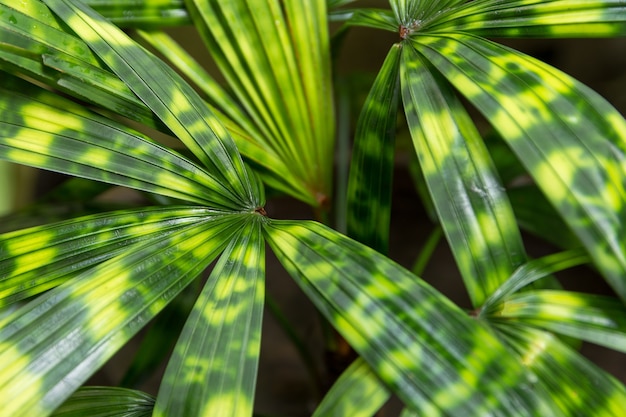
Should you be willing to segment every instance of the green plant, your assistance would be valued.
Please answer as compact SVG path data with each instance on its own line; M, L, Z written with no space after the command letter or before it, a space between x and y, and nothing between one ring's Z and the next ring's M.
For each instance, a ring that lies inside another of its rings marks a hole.
M626 298L626 155L626 121L610 104L580 83L544 63L482 37L611 37L626 32L624 8L620 1L530 0L421 1L390 0L391 9L340 9L351 1L153 1L1 0L0 5L0 86L0 157L5 160L144 191L155 205L101 212L0 234L0 407L4 416L151 415L183 416L252 415L264 293L265 242L327 320L359 354L322 401L314 416L372 416L393 392L407 406L402 415L509 416L616 416L626 409L625 386L581 356L563 335L626 351L626 309L619 299L564 291L550 275L571 266L588 263L598 270L622 301ZM425 204L431 207L452 251L473 305L466 313L438 291L385 256L389 238L390 190L398 109L401 103L418 159ZM332 207L335 123L330 48L352 24L397 32L400 40L392 45L360 113L347 185L347 206ZM122 388L79 388L87 379L170 302L178 302L187 316L156 397ZM264 188L297 198L314 208L319 221L344 218L350 238L318 222L270 219L264 209ZM227 83L225 90L158 26L194 24ZM512 162L495 161L458 97L458 92L477 108L501 136L494 146L513 150ZM517 222L562 246L565 250L533 261L527 258ZM177 297L216 259L215 266L192 307ZM67 190L79 190L79 201L88 201L104 188L74 179L55 197L68 200ZM162 52L171 68L115 25L131 29L133 37ZM505 190L511 182L509 176L531 175L532 185ZM328 17L345 23L332 40L328 30ZM194 82L202 97L172 67ZM559 221L563 231L545 227Z

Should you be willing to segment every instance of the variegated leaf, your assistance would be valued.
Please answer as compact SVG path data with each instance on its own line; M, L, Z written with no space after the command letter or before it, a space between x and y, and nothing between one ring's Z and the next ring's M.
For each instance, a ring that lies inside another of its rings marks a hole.
M231 240L209 278L186 323L164 375L155 406L155 416L170 416L243 417L252 415L256 377L259 356L264 295L264 241L261 232L262 217L253 215Z
M28 96L19 91L25 83L6 75L0 83L0 158L18 163L152 192L219 208L231 208L238 203L236 196L215 178L214 174L191 162L175 152L120 124L91 113L83 107L60 96L43 89L28 89Z
M325 205L330 197L334 132L334 119L331 89L329 44L325 2L306 2L287 0L280 4L274 1L251 4L238 1L192 1L188 3L190 13L211 54L237 97L263 136L263 140L290 169L291 175L299 181L307 196L306 202L312 205Z
M54 412L53 417L83 417L87 415L91 417L151 417L155 399L146 393L139 391L113 387L88 386L79 389L60 407Z
M395 145L396 123L400 94L399 66L401 48L395 44L389 52L366 100L360 115L356 130L348 183L348 206L347 225L348 235L382 253L386 253L388 248L391 207L392 178L395 161Z
M369 366L363 359L358 358L347 368L333 385L311 417L331 417L340 416L363 417L372 417L390 397L390 393Z
M427 23L424 29L430 31L464 31L484 36L501 37L540 37L544 38L581 37L613 37L626 35L626 11L620 1L606 0L591 0L587 1L573 0L495 0L466 2L451 10L447 10Z
M460 416L493 414L499 416L558 416L543 392L532 390L534 375L527 373L517 359L511 355L492 333L427 284L377 252L317 223L273 220L265 229L271 247L287 270L325 316L341 333L377 374L405 403L429 416L449 415Z
M171 207L167 208L150 208L99 214L17 231L0 235L0 307L41 293L62 283L94 266L129 250L131 246L165 238L182 227L186 227L206 218L214 217L219 214L205 208L183 207Z
M525 261L525 251L509 201L484 144L475 126L448 84L438 76L419 53L409 44L403 44L402 51L401 77L404 108L416 152L438 216L474 307L479 307L489 295L505 281L517 266Z
M452 33L445 35L429 36L423 35L415 39L415 47L478 108L500 133L517 155L543 192L584 245L607 280L622 298L626 298L626 244L623 239L626 214L626 121L615 109L598 95L574 79L539 61L513 50L474 36L458 33Z
M262 204L252 193L250 179L232 139L223 126L211 112L207 105L191 87L172 69L133 41L117 27L107 21L84 4L70 0L46 0L46 4L70 26L89 46L126 84L171 130L233 195L236 201L231 208L253 210Z
M203 271L224 247L245 218L255 214L234 214L219 217L207 216L159 239L137 244L123 253L86 271L0 319L0 363L4 364L0 377L0 398L12 398L3 404L3 414L18 417L48 416L174 297Z
M527 324L611 348L626 353L626 308L623 303L614 298L610 297L562 291L543 290L520 293L509 297L495 310L490 315L495 318L511 319L516 322Z
M507 324L498 327L503 337L517 352L523 364L536 375L535 389L547 391L555 405L560 409L561 415L572 417L587 417L591 414L595 417L613 417L621 415L626 407L626 390L623 384L607 373L599 368L562 342L552 334L525 326Z

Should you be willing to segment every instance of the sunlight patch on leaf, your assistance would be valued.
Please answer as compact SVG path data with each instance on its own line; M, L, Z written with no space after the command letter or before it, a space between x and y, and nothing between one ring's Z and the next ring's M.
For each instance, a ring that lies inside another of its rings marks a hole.
M532 378L483 325L473 320L424 282L376 252L314 222L272 221L265 228L270 245L283 265L318 308L374 370L405 403L420 410L428 408L433 412L467 415L479 415L496 410L503 415L516 415L524 408L531 415L555 416L546 397L534 393L529 396ZM332 265L333 270L322 269L319 265ZM441 394L449 389L460 395Z
M477 107L502 135L562 217L581 240L607 280L622 297L626 297L626 285L623 276L626 269L626 247L621 237L624 226L621 220L626 212L626 187L623 180L626 175L626 122L612 106L588 88L555 69L533 58L475 36L458 33L415 38L415 46ZM568 122L572 116L580 119L575 130Z
M12 363L11 372L3 371L0 375L0 395L5 399L9 393L16 410L28 410L35 406L47 411L40 415L47 415L63 401L187 285L199 275L226 244L233 232L239 228L243 215L229 215L218 217L208 217L201 221L179 228L175 233L163 236L157 241L137 244L123 254L85 271L74 279L50 291L20 308L2 320L3 327L0 331L0 346L10 346L18 350L28 360L16 366L10 351L0 351L1 363ZM24 384L39 388L15 392L13 388Z
M264 244L261 232L262 217L253 214L246 219L221 256L186 322L164 376L155 405L155 416L188 415L223 416L251 416L260 346L261 320L265 294L264 287Z

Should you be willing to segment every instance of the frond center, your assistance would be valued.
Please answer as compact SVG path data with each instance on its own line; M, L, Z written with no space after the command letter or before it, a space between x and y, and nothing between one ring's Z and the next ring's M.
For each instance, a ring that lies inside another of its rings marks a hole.
M400 24L399 27L399 35L402 40L407 39L410 35L416 31L421 27L422 21L420 20L412 20L408 25Z

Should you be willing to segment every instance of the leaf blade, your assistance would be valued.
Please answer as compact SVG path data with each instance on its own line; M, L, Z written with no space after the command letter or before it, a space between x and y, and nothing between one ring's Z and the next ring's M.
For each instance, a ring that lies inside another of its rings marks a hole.
M232 190L238 199L238 205L234 209L254 209L261 204L252 193L250 181L240 156L230 136L196 92L177 74L169 67L128 38L123 32L87 7L71 0L47 0L48 6L65 20L68 24L131 89L171 129L214 175L221 179L226 187Z
M0 356L4 365L0 377L0 392L3 398L13 398L4 410L15 416L47 416L67 398L118 349L204 269L224 246L241 221L241 215L229 215L194 223L158 241L135 245L132 250L86 271L75 279L50 291L3 318L0 324Z
M87 386L79 389L64 403L53 413L52 417L81 417L87 414L93 417L148 417L152 415L152 411L154 404L154 398L144 392L114 387L107 387Z
M358 358L345 370L324 397L311 417L330 417L337 416L370 417L375 414L390 396L390 393L363 359Z
M502 303L497 316L569 336L626 353L626 309L623 304L615 298L595 295L562 291L544 290L516 294L508 298Z
M384 254L388 248L391 208L391 189L394 164L396 120L400 96L399 69L401 48L395 44L390 50L367 97L357 123L348 183L348 208L347 225L348 235Z
M234 416L251 416L260 346L261 325L264 297L264 246L259 219L253 218L245 224L231 241L218 262L187 320L166 371L155 404L155 416L189 415Z
M626 405L626 391L623 385L610 375L599 368L562 342L552 334L525 326L519 325L509 325L499 326L501 333L507 341L518 353L524 364L538 376L537 387L547 391L562 415L580 417L589 415L589 410L593 410L593 416L606 417L619 415Z
M518 52L470 35L457 33L430 37L420 36L418 48L485 116L501 134L533 177L535 181L588 251L605 278L622 298L626 298L626 283L623 279L626 268L626 248L621 238L626 226L621 219L626 218L626 121L612 106L591 90L564 74L549 66Z
M330 197L332 149L334 138L334 118L331 86L328 29L326 23L325 2L313 2L303 3L289 0L282 3L272 1L251 5L244 2L220 1L189 1L188 6L194 22L215 61L238 99L263 135L263 139L289 168L315 205L322 205Z
M21 230L0 235L0 305L4 306L22 299L27 298L59 285L84 270L118 255L132 245L156 239L174 232L179 228L201 220L206 217L218 214L204 208L190 207L170 207L118 211L82 217L66 221Z
M314 222L273 221L264 228L270 245L283 265L318 308L374 370L379 377L408 405L430 415L483 415L487 410L498 415L518 415L524 408L531 415L557 416L543 395L528 397L524 387L530 377L487 329L469 317L428 285L375 251ZM498 362L491 353L498 351ZM502 390L503 384L511 384L508 389ZM445 389L453 386L452 392Z
M445 31L466 31L480 36L501 37L531 37L554 38L598 37L616 37L626 33L626 13L619 3L611 0L584 1L568 0L545 1L541 0L516 0L514 1L479 1L465 4L452 12L443 15L429 26L428 30Z
M234 197L214 176L201 167L187 160L175 152L120 124L89 112L79 105L41 88L27 89L28 94L23 94L20 90L26 83L6 75L0 84L0 89L4 98L0 100L0 140L1 158L7 160L41 168L161 194L202 204L212 205L222 209L232 207Z
M406 117L416 153L440 221L474 307L479 307L490 294L497 289L526 258L525 251L510 203L479 133L458 99L446 83L429 68L424 59L408 43L403 46L401 72L402 94Z

